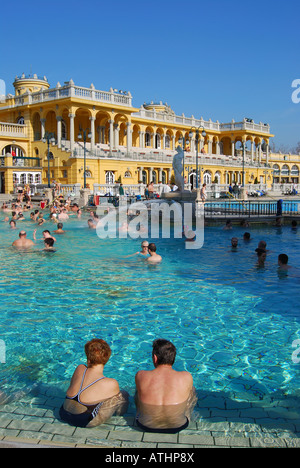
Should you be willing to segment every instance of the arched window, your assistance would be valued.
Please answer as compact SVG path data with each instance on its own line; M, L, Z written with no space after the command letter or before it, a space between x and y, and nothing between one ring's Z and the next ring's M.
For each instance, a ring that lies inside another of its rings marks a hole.
M211 184L211 173L209 171L205 171L203 175L203 183L210 184Z
M274 175L280 175L280 168L278 164L274 164L273 167L273 171Z
M171 136L167 135L165 137L165 148L168 149L170 148L170 137Z
M61 123L61 139L66 140L67 138L67 129L66 124L64 120L62 120Z
M92 176L92 174L90 170L86 170L85 173L87 178L91 178Z
M297 165L293 165L291 169L291 175L295 176L299 176L299 169Z
M143 184L147 184L147 173L144 169L142 172L142 182Z
M24 116L23 118L22 116L18 118L17 123L17 124L24 125L25 123Z
M161 147L161 135L158 133L156 133L155 138L155 147L156 149L160 149Z
M145 144L146 148L147 146L151 146L151 137L149 132L146 132L145 135Z
M125 178L131 178L132 177L131 172L127 170L124 175Z
M284 176L289 175L289 168L287 164L284 164L281 169L281 175L283 175Z
M162 183L165 184L167 183L166 171L162 171L161 175L162 173Z
M115 176L113 171L106 171L105 178L106 184L113 184L115 180Z

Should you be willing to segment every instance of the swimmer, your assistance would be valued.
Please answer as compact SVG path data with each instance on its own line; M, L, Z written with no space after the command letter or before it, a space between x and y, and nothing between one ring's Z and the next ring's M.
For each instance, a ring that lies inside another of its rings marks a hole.
M129 255L124 258L127 258L132 256L139 255L145 257L149 257L148 247L149 245L148 241L143 241L141 244L141 251L136 252L133 254Z
M49 230L44 230L42 234L43 234L43 238L39 240L45 240L47 238L52 238L56 243L56 239L53 235L52 237L51 234ZM33 237L35 241L37 240L36 237L36 230L37 232L36 228L33 233Z
M63 208L59 214L58 217L59 220L65 220L69 219L69 217L65 208Z
M285 270L285 271L289 269L291 267L288 264L288 256L285 254L279 254L278 257L278 266L281 270Z
M58 223L57 225L57 229L54 232L54 233L59 234L63 234L66 232L63 229L63 225L62 223Z
M293 220L291 224L291 229L293 230L297 230L297 221L295 220Z
M231 245L232 249L236 249L238 245L238 239L237 237L233 237L231 240Z
M250 233L249 232L245 232L243 236L243 240L246 241L250 241L251 239Z
M266 258L266 251L263 249L257 248L256 251L257 252L258 266L264 266L264 265Z
M49 237L47 238L45 238L44 243L44 247L45 245L44 251L48 251L55 252L56 250L54 248L54 242L53 238Z
M35 245L34 242L29 239L27 239L27 235L25 231L20 231L19 235L19 239L15 240L12 245L14 247L22 249L23 248L27 249Z
M88 222L88 227L91 229L96 229L97 227L93 220L94 219L89 218L91 219L88 219L87 224Z
M12 219L9 223L10 228L12 229L16 229L16 222L13 220Z
M232 224L230 220L227 220L225 226L224 225L223 230L231 230L232 228Z
M154 264L158 263L162 261L162 257L156 253L156 246L154 243L150 243L148 246L148 251L151 257L147 258L147 262Z

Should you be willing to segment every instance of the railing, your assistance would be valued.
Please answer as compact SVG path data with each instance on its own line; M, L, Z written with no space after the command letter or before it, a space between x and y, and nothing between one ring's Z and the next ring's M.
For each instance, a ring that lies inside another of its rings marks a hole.
M244 201L235 201L227 200L229 201L215 202L209 202L205 203L205 217L209 218L212 217L232 218L269 217L276 217L278 214L278 206L276 201L271 201L267 200L261 201L254 201L250 200ZM294 201L283 201L281 215L293 215L300 214L300 202Z
M62 87L58 87L30 94L25 99L24 96L15 97L15 105L24 105L24 104L28 98L28 104L37 103L71 97L81 98L87 100L96 101L132 107L132 97L130 93L123 94L115 92L112 89L108 92L102 91L98 91L92 86L88 88L76 86L70 81L68 84Z
M152 161L172 163L174 155L176 151L169 149L164 150L143 148L133 148L129 151L127 151L126 147L111 150L108 145L95 146L92 150L90 144L86 143L86 156L89 158L103 158L123 160L145 161L154 162ZM207 165L234 167L241 167L243 164L243 158L240 156L219 155L213 154L208 154L204 156L198 156L198 163L199 167ZM262 153L262 162L256 160L252 161L248 154L246 156L244 162L245 167L271 167L265 163L266 154ZM196 154L185 151L184 166L196 165ZM76 142L73 155L75 157L84 158L84 149ZM69 147L69 142L65 140L62 146L67 150Z
M19 137L23 138L27 136L27 128L25 125L10 123L0 122L0 136L5 136L17 138Z
M135 117L140 117L146 119L160 121L165 122L169 122L182 125L189 127L203 127L207 130L225 131L236 130L249 130L256 131L268 134L270 133L270 127L268 124L249 122L245 119L241 122L237 122L233 121L229 123L224 123L214 122L211 120L206 121L202 119L196 119L193 117L180 116L161 112L156 112L156 109L148 110L141 108L138 113L131 114Z

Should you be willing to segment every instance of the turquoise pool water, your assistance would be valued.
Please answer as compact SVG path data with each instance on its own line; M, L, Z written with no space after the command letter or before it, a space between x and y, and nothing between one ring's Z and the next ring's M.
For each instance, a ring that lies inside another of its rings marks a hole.
M247 228L253 239L248 243L243 243L242 236L245 229L237 227L225 232L221 227L205 227L204 246L198 250L186 250L182 239L169 239L155 240L164 262L154 267L147 266L139 257L124 257L139 250L140 239L99 239L95 232L87 228L87 216L82 219L64 222L65 235L57 236L56 253L49 254L38 251L30 253L17 252L10 247L13 240L17 238L18 231L11 231L5 222L0 225L1 246L0 251L1 273L0 279L1 309L0 339L5 346L5 362L0 363L0 387L3 402L8 395L16 397L40 384L65 391L76 366L85 360L84 343L94 337L100 337L108 341L113 351L112 358L106 366L106 374L117 378L122 388L134 394L134 376L137 370L152 368L151 357L152 341L159 336L174 341L178 351L175 368L192 372L196 389L213 393L223 392L237 399L253 400L274 394L299 394L300 382L300 365L292 361L293 341L300 338L299 307L300 291L299 252L300 230L292 231L288 225L280 229L271 226ZM269 251L264 268L257 268L255 250L261 239L266 240ZM279 274L277 267L278 253L288 253L292 267L288 274ZM233 235L239 237L239 246L236 252L231 251L230 240ZM29 220L21 224L31 238L34 227ZM38 238L44 228L54 229L48 221L43 229L39 227ZM38 250L43 248L42 242L37 242Z

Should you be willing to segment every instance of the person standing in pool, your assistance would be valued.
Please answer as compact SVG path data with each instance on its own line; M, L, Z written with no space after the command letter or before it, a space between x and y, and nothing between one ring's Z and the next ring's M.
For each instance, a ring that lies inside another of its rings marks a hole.
M31 247L35 245L33 241L29 239L27 239L27 235L25 231L20 231L19 235L19 239L15 240L12 245L14 247L22 249L26 249Z
M147 258L147 262L154 264L159 263L162 261L162 257L156 253L156 246L154 243L150 243L148 246L148 253L151 255L149 256L151 257Z
M87 365L80 364L76 369L72 377L71 382L66 394L66 398L60 410L60 416L62 420L74 426L83 427L94 427L103 423L107 420L114 414L120 415L127 411L128 403L128 394L124 391L120 391L118 382L115 379L103 376L104 367L111 355L111 350L108 344L102 339L93 339L85 344L85 351L87 359Z
M139 370L135 376L136 390L135 400L137 408L136 424L145 431L152 432L159 432L176 433L188 426L191 413L197 401L192 375L186 371L175 371L172 367L175 361L176 353L176 347L170 341L163 339L156 339L153 343L152 358L155 369L150 371Z

